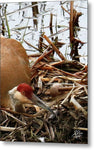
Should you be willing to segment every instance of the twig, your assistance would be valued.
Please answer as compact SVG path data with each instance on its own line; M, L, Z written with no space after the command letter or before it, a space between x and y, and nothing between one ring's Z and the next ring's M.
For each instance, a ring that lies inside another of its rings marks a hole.
M19 12L23 10L28 8L29 7L30 8L35 6L37 5L31 5L33 4L30 5L20 9L18 9L14 11L10 12L6 14L7 16L14 13ZM2 17L3 17L3 16L2 15Z
M73 6L74 2L72 0L70 3L70 42L72 43L74 35L73 37L74 34L73 33Z
M50 23L49 27L50 25L50 31L52 35L53 33L52 22L53 18L53 14L51 12L50 17Z
M0 131L9 131L10 132L15 130L17 128L12 127L8 127L0 126Z
M7 18L6 11L5 12L5 16L6 24L8 32L8 37L10 38L11 37L10 32L10 30Z
M51 125L50 125L49 129L50 129L51 140L54 140L55 136L54 130L53 129Z
M45 121L44 123L45 129L47 133L47 135L49 135L50 140L51 138L51 137L49 129Z
M63 6L63 5L60 7L70 15L70 12L66 10Z
M45 50L43 54L37 59L32 67L32 68L38 63L46 56L51 53L52 53L53 50L51 50L47 52L47 50Z
M25 28L24 32L21 43L23 43L25 35L27 28ZM29 18L26 25L27 26L28 26L29 20Z
M76 110L81 110L83 113L86 119L87 117L87 113L83 107L75 100L74 95L71 96L70 104L71 102L74 106Z
M25 40L24 41L25 43L30 46L39 51L41 51L36 47L34 46L30 43Z
M74 127L73 129L77 130L88 131L88 128L78 127Z
M44 69L55 70L56 70L60 72L61 72L67 76L67 75L70 76L74 77L78 79L79 79L81 78L76 75L62 70L50 65L51 64L47 64L43 63L46 65L40 68L44 70ZM46 67L47 65L47 69Z
M17 118L15 117L11 114L3 110L2 110L4 113L14 119L15 121L24 126L27 124Z
M62 60L66 60L66 59L63 55L58 49L49 39L46 35L43 35L43 36L50 45L51 45L58 55Z
M28 57L37 57L41 56L41 53L38 53L34 54L28 54Z
M50 38L63 32L69 30L69 27L62 29L53 34L49 35L48 38Z
M74 85L73 87L69 93L67 95L64 100L63 100L61 104L63 105L64 103L68 102L68 99L69 97L72 93L74 89Z

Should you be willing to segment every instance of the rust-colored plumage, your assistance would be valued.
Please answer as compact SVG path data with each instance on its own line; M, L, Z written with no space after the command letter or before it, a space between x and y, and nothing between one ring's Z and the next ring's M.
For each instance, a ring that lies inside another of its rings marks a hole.
M1 107L11 108L11 102L8 93L9 89L10 90L14 87L21 83L26 82L24 83L30 84L30 71L28 57L25 50L21 44L21 43L13 39L9 39L2 37L1 36L0 43L0 61L0 93L0 103Z

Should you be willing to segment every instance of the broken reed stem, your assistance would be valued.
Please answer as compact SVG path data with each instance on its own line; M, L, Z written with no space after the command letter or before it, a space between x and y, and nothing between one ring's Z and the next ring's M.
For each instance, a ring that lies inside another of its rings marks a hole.
M51 140L54 140L55 136L55 134L54 130L50 124L49 130L50 128L50 132Z
M64 103L68 102L68 99L72 93L74 89L74 84L73 87L71 90L62 102L61 104L63 105Z
M24 42L28 45L34 48L35 49L40 52L40 49L39 49L31 44L32 43L27 42L24 38Z
M12 127L8 127L0 126L0 131L6 131L10 132L15 130L17 128Z
M70 15L70 12L66 10L63 6L63 5L60 7Z
M25 28L22 38L21 45L23 43L26 32L27 28ZM29 18L26 25L27 26L28 26L29 20Z
M74 74L61 70L55 67L50 64L44 64L46 65L41 67L42 70L46 69L49 70L47 69L52 70L52 69L58 71L59 71L66 75L67 76L71 76L81 80L78 81L82 80L79 78L81 77L79 77ZM75 80L76 80L76 79L75 78Z
M14 119L15 121L24 126L26 125L26 123L13 116L13 115L7 112L8 111L10 111L12 114L13 112L14 111L8 110L2 110L5 114ZM17 113L17 115L18 114L20 113ZM16 112L13 113L15 113L16 114Z
M8 32L8 37L11 38L10 30L7 18L6 11L5 9L5 19Z
M58 49L49 39L46 35L43 35L43 36L46 40L53 48L54 50L58 55L61 59L66 61L67 60L63 55Z
M77 130L88 131L88 128L78 127L74 127L73 129Z
M28 54L29 59L31 57L40 57L41 55L41 53L38 53L34 54Z
M71 102L74 106L75 110L79 110L82 111L86 119L87 117L87 113L83 107L75 100L74 95L71 96L70 104Z
M52 24L53 14L51 12L50 17L50 26L52 29Z
M53 18L53 14L51 12L50 17L50 30L51 34L53 34L52 23Z
M73 35L73 6L74 2L72 0L70 3L70 42L72 43L74 33Z
M52 53L53 50L51 50L47 52L47 51L48 50L44 51L44 53L37 59L32 67L32 68L43 59L43 58L51 53ZM48 46L48 48L49 48L49 47Z

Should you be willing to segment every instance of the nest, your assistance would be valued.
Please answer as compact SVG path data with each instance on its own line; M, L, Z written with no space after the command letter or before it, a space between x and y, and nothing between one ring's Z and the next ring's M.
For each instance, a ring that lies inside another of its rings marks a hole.
M87 67L82 64L75 61L66 61L52 62L48 63L44 61L40 61L35 65L31 66L31 85L33 86L34 92L37 96L41 98L53 111L55 114L55 116L49 112L38 107L34 106L26 106L26 112L25 114L13 113L8 112L4 110L0 111L0 140L5 141L13 141L36 142L44 142L67 143L87 143L87 131L88 133L87 124L88 95L87 86Z

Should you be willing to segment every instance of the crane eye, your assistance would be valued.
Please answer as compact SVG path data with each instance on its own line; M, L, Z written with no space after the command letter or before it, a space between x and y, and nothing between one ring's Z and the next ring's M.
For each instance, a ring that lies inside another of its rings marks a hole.
M20 92L23 94L21 95L25 95L25 92L24 91Z

